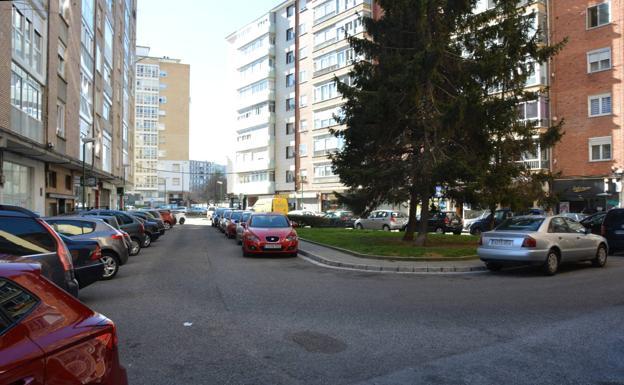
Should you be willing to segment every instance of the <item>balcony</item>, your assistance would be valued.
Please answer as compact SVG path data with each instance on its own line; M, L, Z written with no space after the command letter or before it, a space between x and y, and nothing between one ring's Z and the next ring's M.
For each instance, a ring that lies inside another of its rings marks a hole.
M254 73L244 77L239 77L237 88L239 89L252 84L260 81L264 79L275 79L275 72L274 68L267 68L267 69Z
M541 146L538 145L536 152L532 154L525 154L520 162L524 163L528 169L532 171L547 170L550 168L550 151L547 149L541 149Z
M269 181L265 181L246 183L240 183L237 181L234 185L232 192L236 195L271 195L275 193L275 182Z
M247 173L268 170L273 168L273 162L267 158L267 159L248 161L235 162L233 168L234 172L241 173Z
M253 115L247 118L237 120L236 125L236 130L238 131L258 126L269 125L275 123L275 118L274 113L264 112L258 115Z
M257 105L266 102L275 100L275 93L273 89L267 89L267 90L255 93L246 97L241 98L239 97L236 104L238 110L241 110L251 106Z
M327 74L339 69L341 67L337 64L330 66L314 72L313 75L314 78Z

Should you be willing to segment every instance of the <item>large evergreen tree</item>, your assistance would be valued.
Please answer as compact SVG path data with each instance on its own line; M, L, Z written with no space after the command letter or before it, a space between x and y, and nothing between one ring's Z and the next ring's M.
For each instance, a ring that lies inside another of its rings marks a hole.
M531 28L533 16L517 8L517 0L499 0L495 8L479 14L473 13L476 0L378 0L385 14L379 19L365 18L364 23L369 35L366 39L349 38L357 56L366 59L354 63L350 84L339 82L339 89L346 100L341 120L348 128L334 133L344 139L345 148L333 157L334 166L343 183L353 191L362 191L379 201L410 200L409 223L404 240L414 240L417 205L421 205L421 218L428 219L430 202L437 186L475 191L485 196L485 185L495 180L505 183L513 179L521 165L517 161L522 153L535 149L534 127L517 123L519 101L535 98L535 94L525 92L524 85L533 61L544 62L560 48L545 45L539 38L539 32ZM427 221L421 219L416 243L422 245L426 243ZM556 139L558 130L549 130L543 138Z

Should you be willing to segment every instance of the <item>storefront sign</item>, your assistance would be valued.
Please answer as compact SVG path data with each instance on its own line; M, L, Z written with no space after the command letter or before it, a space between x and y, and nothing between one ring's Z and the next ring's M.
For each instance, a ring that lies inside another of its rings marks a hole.
M560 214L569 213L570 211L570 202L560 202L559 205L559 212Z

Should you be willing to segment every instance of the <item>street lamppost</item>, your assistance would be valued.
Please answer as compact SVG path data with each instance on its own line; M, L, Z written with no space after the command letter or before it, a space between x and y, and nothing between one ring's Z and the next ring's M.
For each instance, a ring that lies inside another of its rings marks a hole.
M223 194L222 193L222 187L223 183L224 182L220 181L215 182L219 185L219 197L217 198L221 198ZM220 199L217 199L217 203L218 201Z
M82 138L82 175L82 209L85 210L86 200L86 145L89 143L94 144L97 138Z

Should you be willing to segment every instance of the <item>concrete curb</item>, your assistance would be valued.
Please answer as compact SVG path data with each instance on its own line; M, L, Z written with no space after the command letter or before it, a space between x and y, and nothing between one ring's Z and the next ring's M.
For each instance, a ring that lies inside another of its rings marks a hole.
M300 237L300 240L313 244L335 250L347 254L360 258L367 259L380 260L394 262L398 262L402 261L407 262L445 262L460 261L477 260L478 256L476 255L464 257L448 258L425 257L421 258L417 257L404 257L380 256L360 253L334 246L310 240Z
M487 270L485 266L465 267L450 266L432 267L428 266L424 267L405 267L407 266L397 267L371 266L372 265L346 263L330 260L305 250L299 248L299 254L303 255L317 264L326 267L371 272L395 273L408 274L410 273L415 274L469 274L483 272Z

